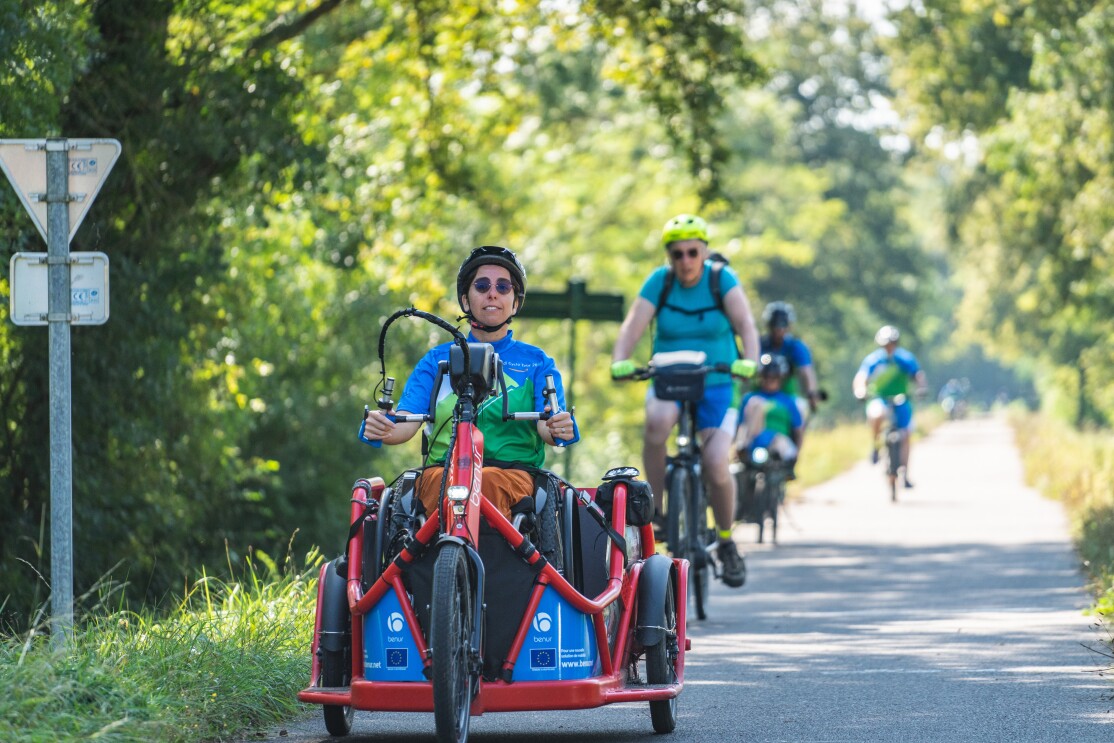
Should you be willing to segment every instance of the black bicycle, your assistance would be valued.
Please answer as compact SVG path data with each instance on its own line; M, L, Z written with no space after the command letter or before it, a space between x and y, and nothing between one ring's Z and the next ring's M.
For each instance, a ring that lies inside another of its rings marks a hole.
M764 447L752 447L749 451L744 449L737 452L738 461L732 463L731 468L736 480L737 492L735 518L736 522L753 523L758 526L757 543L763 543L767 520L770 525L770 541L776 544L779 513L784 503L790 468L790 464L773 455Z
M707 616L705 606L711 577L720 577L720 568L714 556L717 542L702 474L701 449L696 422L697 403L703 398L705 378L709 372L731 373L731 366L725 363L705 364L704 352L672 352L667 354L657 354L649 366L635 369L625 380L652 380L657 399L681 402L681 411L674 441L676 452L666 458L665 523L666 546L673 556L688 559L690 567L689 591L697 617L704 620Z
M900 394L893 397L883 398L887 408L887 425L884 435L884 439L886 455L886 475L892 503L897 501L897 485L899 474L903 474L903 467L901 457L904 439L908 431L897 426L897 409L906 399L905 395Z

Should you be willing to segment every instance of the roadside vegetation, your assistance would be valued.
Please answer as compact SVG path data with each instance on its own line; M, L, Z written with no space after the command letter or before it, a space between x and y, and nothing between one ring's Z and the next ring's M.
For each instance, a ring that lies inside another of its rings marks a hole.
M1033 414L1014 413L1012 417L1018 445L1022 453L1027 483L1047 496L1062 501L1069 515L1077 548L1092 580L1092 590L1096 597L1095 613L1109 621L1114 621L1114 432L1107 430L1079 430L1055 418Z
M229 570L239 578L229 581L203 576L191 585L172 610L161 615L112 605L121 592L102 583L98 603L77 623L67 651L52 650L44 625L28 633L0 636L0 676L6 679L0 701L0 740L10 743L38 741L185 742L233 739L237 733L290 719L302 709L294 694L308 682L310 642L320 554L310 555L303 567L278 566L266 555L257 551L242 568Z

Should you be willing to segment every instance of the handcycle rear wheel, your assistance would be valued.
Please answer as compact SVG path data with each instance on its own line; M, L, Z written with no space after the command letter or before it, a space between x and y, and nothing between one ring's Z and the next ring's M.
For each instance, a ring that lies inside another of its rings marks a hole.
M656 685L673 684L677 679L676 665L678 654L676 601L674 594L675 588L671 585L665 593L664 627L665 631L657 644L646 648L645 655L647 682ZM651 720L655 732L660 734L673 732L676 724L678 696L669 699L650 701Z
M474 625L472 587L467 556L462 545L449 542L441 547L434 566L432 596L430 611L430 641L432 656L432 685L437 739L442 743L461 743L467 739L470 725L470 708L476 685L476 676L471 645Z

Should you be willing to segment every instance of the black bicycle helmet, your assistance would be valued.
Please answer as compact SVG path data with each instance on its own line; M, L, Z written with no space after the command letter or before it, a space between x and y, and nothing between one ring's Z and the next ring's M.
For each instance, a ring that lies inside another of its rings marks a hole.
M768 303L762 314L763 323L768 326L787 327L795 323L795 312L792 305L783 301L776 301Z
M498 265L507 269L515 288L515 294L518 301L518 311L525 302L526 288L526 271L514 252L504 247L487 245L475 248L459 267L457 279L457 291L458 303L463 311L468 314L464 306L463 300L478 269L484 265Z
M767 353L761 355L759 360L758 373L760 377L776 377L783 380L789 373L789 366L787 360L779 354L771 354Z

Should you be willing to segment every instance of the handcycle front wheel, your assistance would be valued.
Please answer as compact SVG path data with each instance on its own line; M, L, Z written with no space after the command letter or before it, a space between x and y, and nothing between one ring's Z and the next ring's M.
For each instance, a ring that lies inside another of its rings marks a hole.
M441 547L434 566L432 596L430 611L430 641L432 656L432 686L437 740L441 743L462 743L467 740L470 724L470 708L476 685L476 676L471 645L475 619L473 611L473 591L466 551L460 544L449 542Z

